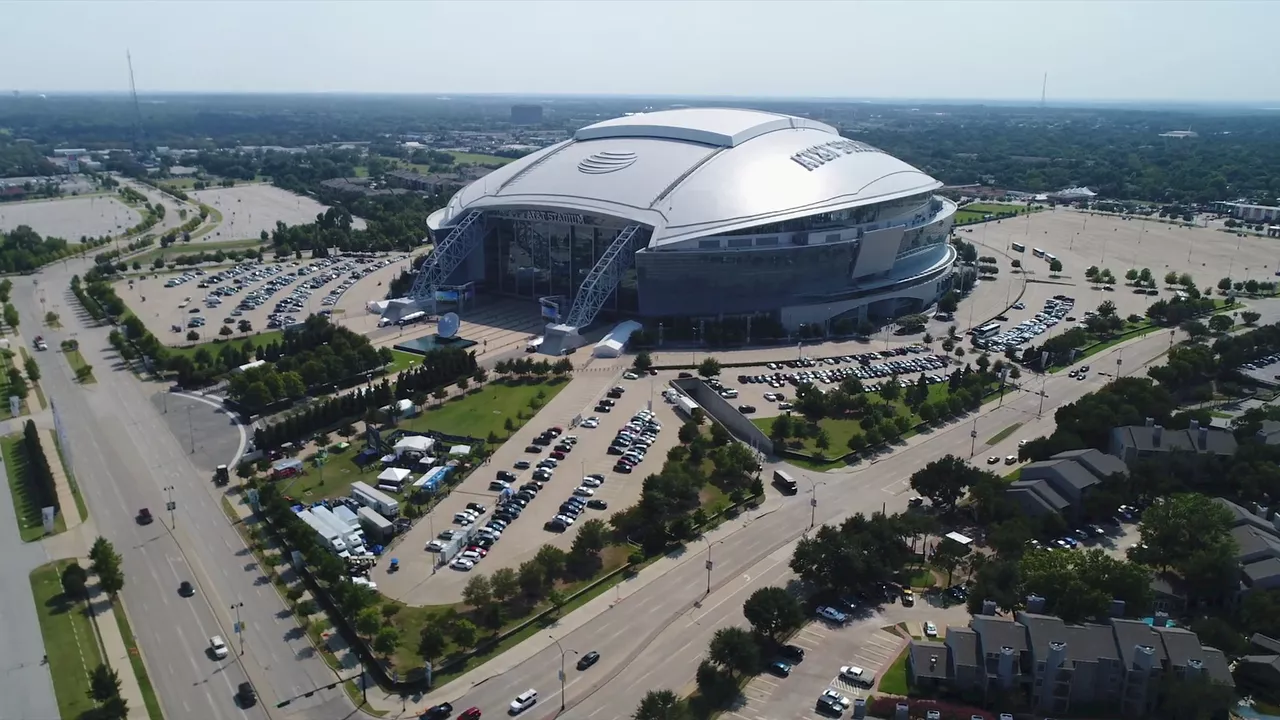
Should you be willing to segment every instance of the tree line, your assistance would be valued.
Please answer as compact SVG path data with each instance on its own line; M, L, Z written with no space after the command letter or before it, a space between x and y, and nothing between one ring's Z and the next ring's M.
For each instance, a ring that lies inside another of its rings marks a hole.
M27 486L32 494L32 498L39 508L52 507L60 514L62 510L56 489L55 479L43 449L38 429L33 420L27 420L23 428L22 451L22 467L13 469L21 472L23 484Z
M257 427L254 431L254 445L263 451L276 449L289 442L298 442L330 428L345 424L366 416L368 412L393 402L395 396L389 381L384 379L366 388L362 388L318 400L295 412L287 414L283 419Z
M77 255L110 242L110 237L92 238L82 237L79 244L72 245L62 238L42 237L27 225L20 225L6 233L0 231L0 273L28 273L52 262Z

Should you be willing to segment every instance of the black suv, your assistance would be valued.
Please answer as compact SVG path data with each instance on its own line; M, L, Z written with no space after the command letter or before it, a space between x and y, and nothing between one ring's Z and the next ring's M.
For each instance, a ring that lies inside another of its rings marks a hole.
M239 684L236 696L242 707L246 708L256 706L257 698L256 692L253 687L249 682L244 682Z
M506 482L514 482L517 480L517 476L512 472L504 470L499 470L496 475L497 479Z

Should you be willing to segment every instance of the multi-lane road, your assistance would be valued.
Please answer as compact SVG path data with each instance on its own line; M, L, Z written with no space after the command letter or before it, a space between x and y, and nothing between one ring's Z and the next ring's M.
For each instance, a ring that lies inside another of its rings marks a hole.
M787 568L795 543L808 530L814 489L817 494L816 522L834 522L857 512L902 511L912 493L906 483L913 472L928 462L949 454L968 458L973 447L975 462L982 463L984 455L1016 455L1018 440L1052 433L1054 409L1104 385L1122 355L1125 374L1140 375L1170 347L1169 333L1157 333L1089 358L1095 372L1084 382L1063 376L1023 378L1024 390L1008 394L1002 404L990 403L973 416L915 437L886 456L845 471L819 473L790 469L800 480L800 494L786 499L773 495L760 510L707 535L706 541L692 543L687 557L581 625L568 620L564 624L575 629L553 635L568 654L565 701L568 719L613 720L629 717L646 691L657 688L686 689L715 629L734 624L745 625L740 605L756 588L784 584L796 578ZM478 707L487 714L503 711L516 694L531 687L540 691L539 709L531 713L536 718L550 717L560 708L560 650L546 638L540 640L548 647L510 668L495 665L493 673L483 667L427 698L427 702L451 701L456 708ZM586 672L575 671L573 651L584 653L593 649L601 653L601 661ZM1280 319L1280 303L1254 303L1266 323ZM1022 424L1018 431L991 447L983 441L1015 423ZM709 553L713 557L712 592L706 595L707 573L704 562ZM970 436L976 426L976 443Z
M123 556L127 583L122 596L164 710L169 717L242 718L282 717L285 713L270 706L336 680L289 615L283 601L265 578L221 508L219 492L211 484L212 460L203 437L194 437L191 428L220 428L207 444L232 451L217 461L232 463L240 431L213 403L171 395L160 403L161 386L142 382L125 370L105 339L109 329L90 326L67 289L70 275L86 265L52 266L34 278L15 278L13 300L27 335L44 334L52 350L34 354L42 369L42 387L56 406L66 433L73 467L91 511L91 527L114 543ZM342 717L353 709L342 690L334 688L288 706L288 713L317 717ZM221 635L237 648L232 603L244 603L238 612L245 626L245 653L216 662L206 652L210 635ZM77 385L70 368L56 348L69 337L78 340L86 361L95 367L96 384ZM238 684L251 678L263 700L255 709L239 709L233 697ZM59 312L63 329L42 328L44 311ZM196 597L180 598L176 589L184 579L196 584ZM150 508L157 521L144 527L135 521L139 509ZM177 506L172 515L163 509L170 496Z

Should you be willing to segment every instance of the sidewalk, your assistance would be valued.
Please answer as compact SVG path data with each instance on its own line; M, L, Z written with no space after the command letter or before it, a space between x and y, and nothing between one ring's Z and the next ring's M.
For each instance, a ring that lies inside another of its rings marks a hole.
M117 672L121 683L120 694L128 704L130 720L148 720L148 715L140 686L134 673L127 646L121 634L113 605L96 587L96 579L91 579L89 584L93 619L97 627L102 643L103 656L106 663ZM88 568L92 563L88 558L78 558L82 567Z
M55 443L56 438L54 430L47 428L44 432L46 437L41 439L41 446L54 478L59 503L66 528L69 531L78 526L83 522L69 481L65 473L65 469L59 457Z

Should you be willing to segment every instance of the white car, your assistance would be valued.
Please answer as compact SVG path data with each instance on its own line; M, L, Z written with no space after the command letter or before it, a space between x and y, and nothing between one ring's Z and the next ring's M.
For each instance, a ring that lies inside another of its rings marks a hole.
M463 525L467 525L471 524L476 520L476 516L468 512L459 512L454 515L454 522Z
M840 706L848 710L852 703L849 698L831 689L827 689L822 693L821 697L836 705Z
M460 557L470 561L474 564L474 563L479 561L482 557L479 552L470 549L461 553Z
M588 487L580 486L573 491L573 494L578 496L585 497L592 497L594 494L594 490Z
M510 712L513 714L518 714L533 706L538 701L538 692L534 689L529 689L517 696L510 704Z
M581 423L580 427L590 429L599 428L599 421L594 418L589 418Z
M627 380L634 380L638 379L638 375L632 372L627 372L622 376Z
M856 666L842 666L840 672L842 678L857 684L864 684L869 674L863 668Z
M926 621L923 625L925 635L930 638L936 638L938 635L938 630L936 624L931 621Z
M426 550L432 552L440 552L444 549L445 543L440 540L433 540L426 545Z
M826 606L819 606L816 611L819 616L832 622L843 623L848 620L848 615L833 608Z
M229 651L223 639L219 636L214 635L209 639L210 647L216 659L223 659L228 657Z
M475 566L474 562L466 558L458 557L451 563L451 567L458 570L468 571Z
M590 488L597 488L601 486L603 482L595 478L587 477L582 479L582 486Z
M558 514L554 516L553 520L558 521L566 526L571 526L574 522L574 518L571 516L563 514Z

